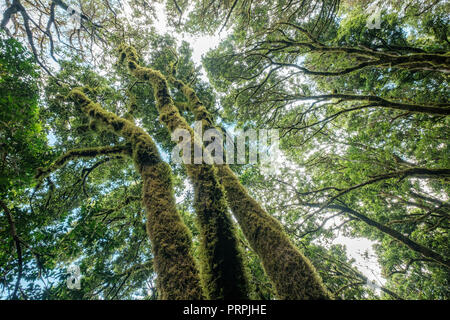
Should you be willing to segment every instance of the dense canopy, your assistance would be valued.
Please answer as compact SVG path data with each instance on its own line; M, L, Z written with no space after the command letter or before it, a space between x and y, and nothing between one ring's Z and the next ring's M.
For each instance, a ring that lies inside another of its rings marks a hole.
M52 299L259 299L263 300L344 299L427 299L446 300L450 298L450 184L449 22L450 4L446 1L254 0L152 0L6 0L2 8L0 41L0 299ZM230 142L230 133L243 137L243 161L220 161L217 146L239 158L239 147ZM357 261L350 253L358 238L372 244ZM193 59L201 44L215 39L200 61ZM260 142L267 131L273 133L270 148ZM182 145L184 164L176 160L175 147ZM251 151L257 144L260 152L257 161L252 161ZM199 136L198 125L205 132L216 132L216 136ZM178 140L180 130L193 138ZM257 132L258 144L249 132Z

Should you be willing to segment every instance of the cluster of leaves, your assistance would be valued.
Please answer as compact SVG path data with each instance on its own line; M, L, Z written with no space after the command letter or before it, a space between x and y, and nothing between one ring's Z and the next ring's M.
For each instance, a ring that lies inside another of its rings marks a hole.
M46 134L39 116L39 98L38 81L39 73L32 57L24 47L14 39L7 39L2 35L0 42L0 115L1 122L0 131L1 142L0 147L0 156L2 160L0 166L0 197L14 197L16 193L31 183L34 175L34 168L38 167L45 163L46 153Z

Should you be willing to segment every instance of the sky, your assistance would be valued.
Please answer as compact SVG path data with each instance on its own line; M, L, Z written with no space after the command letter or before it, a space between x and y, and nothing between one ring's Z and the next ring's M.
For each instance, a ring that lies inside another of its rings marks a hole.
M184 40L191 44L191 46L193 49L193 54L192 58L197 65L201 65L201 57L210 50L218 46L221 40L225 39L229 32L228 30L224 30L220 33L213 35L197 36L193 36L187 33L181 33L168 26L166 12L165 14L164 4L158 3L154 3L153 5L155 8L157 20L158 21L154 21L154 26L158 33L162 34L169 33L172 35L180 42ZM131 16L131 10L126 1L124 1L124 13L125 17ZM188 15L188 10L184 11L184 16Z

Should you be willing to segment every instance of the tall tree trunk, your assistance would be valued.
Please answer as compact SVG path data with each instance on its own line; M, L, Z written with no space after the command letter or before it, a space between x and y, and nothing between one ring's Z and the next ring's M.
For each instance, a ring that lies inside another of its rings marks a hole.
M154 267L157 274L157 285L161 299L202 299L203 295L197 267L191 252L191 237L189 231L183 222L176 208L170 169L169 165L162 161L156 146L152 139L146 132L129 121L103 109L100 105L92 102L81 90L76 89L71 91L70 98L92 119L100 124L97 130L108 130L126 139L131 145L132 155L135 165L142 177L143 183L142 196L147 215L147 231L151 240L154 259Z
M263 209L247 192L228 165L217 165L219 177L226 191L227 201L245 236L261 260L265 270L275 287L279 299L331 299L331 295L323 285L318 273L308 259L294 246L285 233L280 223ZM194 114L197 121L202 121L205 126L210 128L214 127L213 119L196 94L194 90L180 81L171 78L171 82L187 97L189 106Z
M201 237L203 277L207 297L211 299L249 299L248 281L243 262L243 255L237 239L234 226L227 209L225 193L218 179L215 166L204 164L185 164L186 171L193 184L195 194L194 201ZM143 67L138 64L138 56L133 47L125 46L121 48L120 61L125 61L131 74L140 80L149 81L153 88L157 108L159 112L161 121L165 124L171 133L178 129L188 130L192 138L195 134L186 121L180 114L170 95L166 79L159 71ZM193 142L198 143L197 148L202 148L202 142ZM196 147L191 147L192 153Z

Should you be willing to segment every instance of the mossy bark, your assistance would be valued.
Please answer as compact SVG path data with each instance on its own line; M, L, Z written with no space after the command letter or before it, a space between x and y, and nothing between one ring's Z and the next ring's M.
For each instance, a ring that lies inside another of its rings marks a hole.
M228 203L244 234L252 247L261 259L265 271L275 286L278 298L283 299L331 299L331 295L323 285L318 273L310 262L291 242L285 233L280 223L263 209L247 192L235 175L227 165L217 165L221 181L226 190Z
M202 252L202 278L208 299L249 299L249 293L248 280L244 266L242 253L237 240L233 223L227 209L225 193L218 179L215 166L204 164L186 164L186 171L193 184L194 190L194 206L196 211L200 232L200 237ZM189 131L192 138L195 134L184 118L180 114L170 95L166 78L159 71L149 68L141 67L138 63L138 57L134 49L128 46L122 46L120 50L120 60L126 63L130 72L138 79L150 82L153 88L156 101L156 105L160 115L160 119L172 133L176 129L184 129ZM198 147L202 147L201 141ZM194 146L190 149L194 151Z
M203 295L198 272L196 264L191 252L191 237L189 231L182 221L181 217L177 211L173 191L172 179L169 165L161 160L157 147L149 135L131 122L103 109L100 105L92 102L81 90L76 89L71 91L70 98L93 120L98 123L97 130L108 130L126 139L131 145L132 155L135 165L142 177L143 183L142 198L147 214L147 229L152 245L154 260L154 268L157 274L157 285L161 299L202 299Z
M36 179L41 180L46 177L52 172L64 166L68 162L75 159L86 158L91 158L103 155L109 155L124 156L131 155L131 148L127 145L122 146L114 146L92 147L76 149L72 149L63 155L59 157L47 168L38 168L35 177Z
M227 201L243 232L252 247L261 259L265 271L272 282L280 299L332 299L331 295L322 283L322 281L314 267L307 258L294 246L285 233L280 223L263 209L247 192L228 165L217 165L219 177L226 191ZM202 121L204 126L210 128L214 127L213 118L202 104L193 89L178 80L171 78L171 82L186 96L189 105L197 121Z

